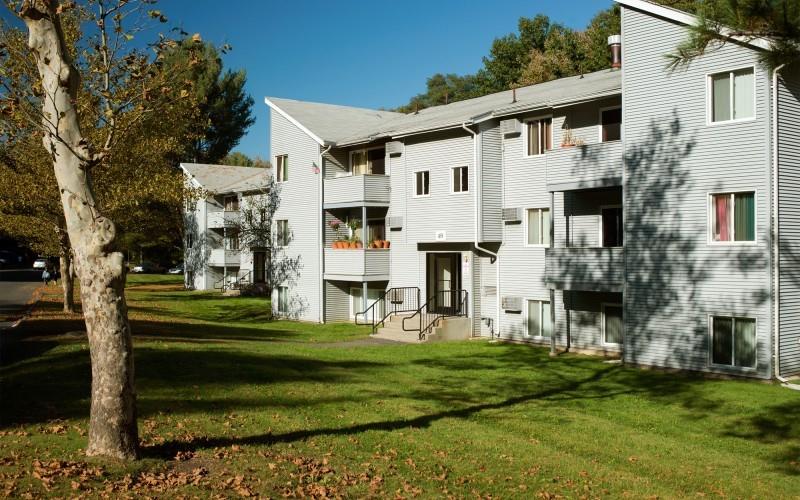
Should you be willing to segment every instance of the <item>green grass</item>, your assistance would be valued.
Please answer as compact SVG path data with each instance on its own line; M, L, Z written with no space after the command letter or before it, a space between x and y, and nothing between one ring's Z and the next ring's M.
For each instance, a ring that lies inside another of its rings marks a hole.
M90 375L87 344L77 334L51 335L80 329L80 323L55 312L55 303L45 302L40 313L24 326L22 341L5 347L2 377L2 422L0 440L0 479L14 479L13 495L74 495L73 486L93 497L105 489L125 494L209 496L254 493L264 495L473 497L478 496L533 498L538 494L571 497L717 496L771 498L796 497L800 491L800 393L754 381L710 380L689 375L637 370L574 354L551 359L544 349L479 341L426 345L369 345L335 342L363 338L367 332L349 325L322 326L287 322L266 322L260 314L269 307L265 299L223 298L208 293L183 291L163 283L133 282L128 294L136 343L137 384L143 459L135 464L104 463L84 458ZM33 460L61 460L48 490L32 473L49 478L47 465L32 465ZM102 476L80 478L87 467L101 467Z

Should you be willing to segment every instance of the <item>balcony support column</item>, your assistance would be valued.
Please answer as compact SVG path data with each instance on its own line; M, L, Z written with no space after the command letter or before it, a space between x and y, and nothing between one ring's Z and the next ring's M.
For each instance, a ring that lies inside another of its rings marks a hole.
M549 194L550 196L550 225L549 229L550 241L550 248L554 248L554 228L555 222L554 224L555 219L554 208L554 192L551 191Z
M366 310L368 306L368 282L364 281L362 284L363 289L362 294L362 312Z
M362 208L362 242L363 248L367 249L367 208L365 204Z

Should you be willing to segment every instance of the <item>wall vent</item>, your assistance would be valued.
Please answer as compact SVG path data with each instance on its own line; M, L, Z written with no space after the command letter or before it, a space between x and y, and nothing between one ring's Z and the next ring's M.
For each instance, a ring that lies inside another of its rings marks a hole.
M502 310L509 311L522 312L522 298L517 296L503 296L501 302Z
M403 216L392 216L386 218L386 223L389 228L393 230L400 230L403 226Z
M512 119L502 120L500 123L501 131L504 136L520 134L522 131L522 125L519 119L513 118Z

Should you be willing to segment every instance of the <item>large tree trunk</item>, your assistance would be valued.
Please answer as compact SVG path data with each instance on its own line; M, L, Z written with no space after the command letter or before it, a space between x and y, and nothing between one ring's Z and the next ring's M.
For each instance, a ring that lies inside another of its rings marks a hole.
M66 225L74 255L90 349L92 372L91 410L87 454L129 459L137 457L138 441L135 405L134 372L131 337L124 294L125 278L122 253L112 251L116 236L114 223L99 213L95 204L88 172L94 159L81 132L75 103L79 84L79 76L70 59L65 44L54 0L25 0L21 14L29 30L29 45L35 55L44 93L42 100L44 124L47 132L43 140L45 148L52 156L55 174L60 190Z
M59 249L60 269L63 294L63 311L66 313L75 313L74 296L74 272L72 252L68 236L64 230L57 229L59 236Z

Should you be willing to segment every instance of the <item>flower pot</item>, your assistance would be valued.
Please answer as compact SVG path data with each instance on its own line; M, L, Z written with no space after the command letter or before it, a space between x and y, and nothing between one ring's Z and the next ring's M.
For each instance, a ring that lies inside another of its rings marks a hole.
M390 241L388 240L383 240L383 248L386 249L390 248Z
M354 249L356 248L355 244L356 246L355 242L352 241L348 243L348 248L350 249Z
M573 147L576 145L574 144L561 144L560 148L566 148Z
M358 241L356 242L355 243L355 248L357 249L361 249L363 246L362 242Z

